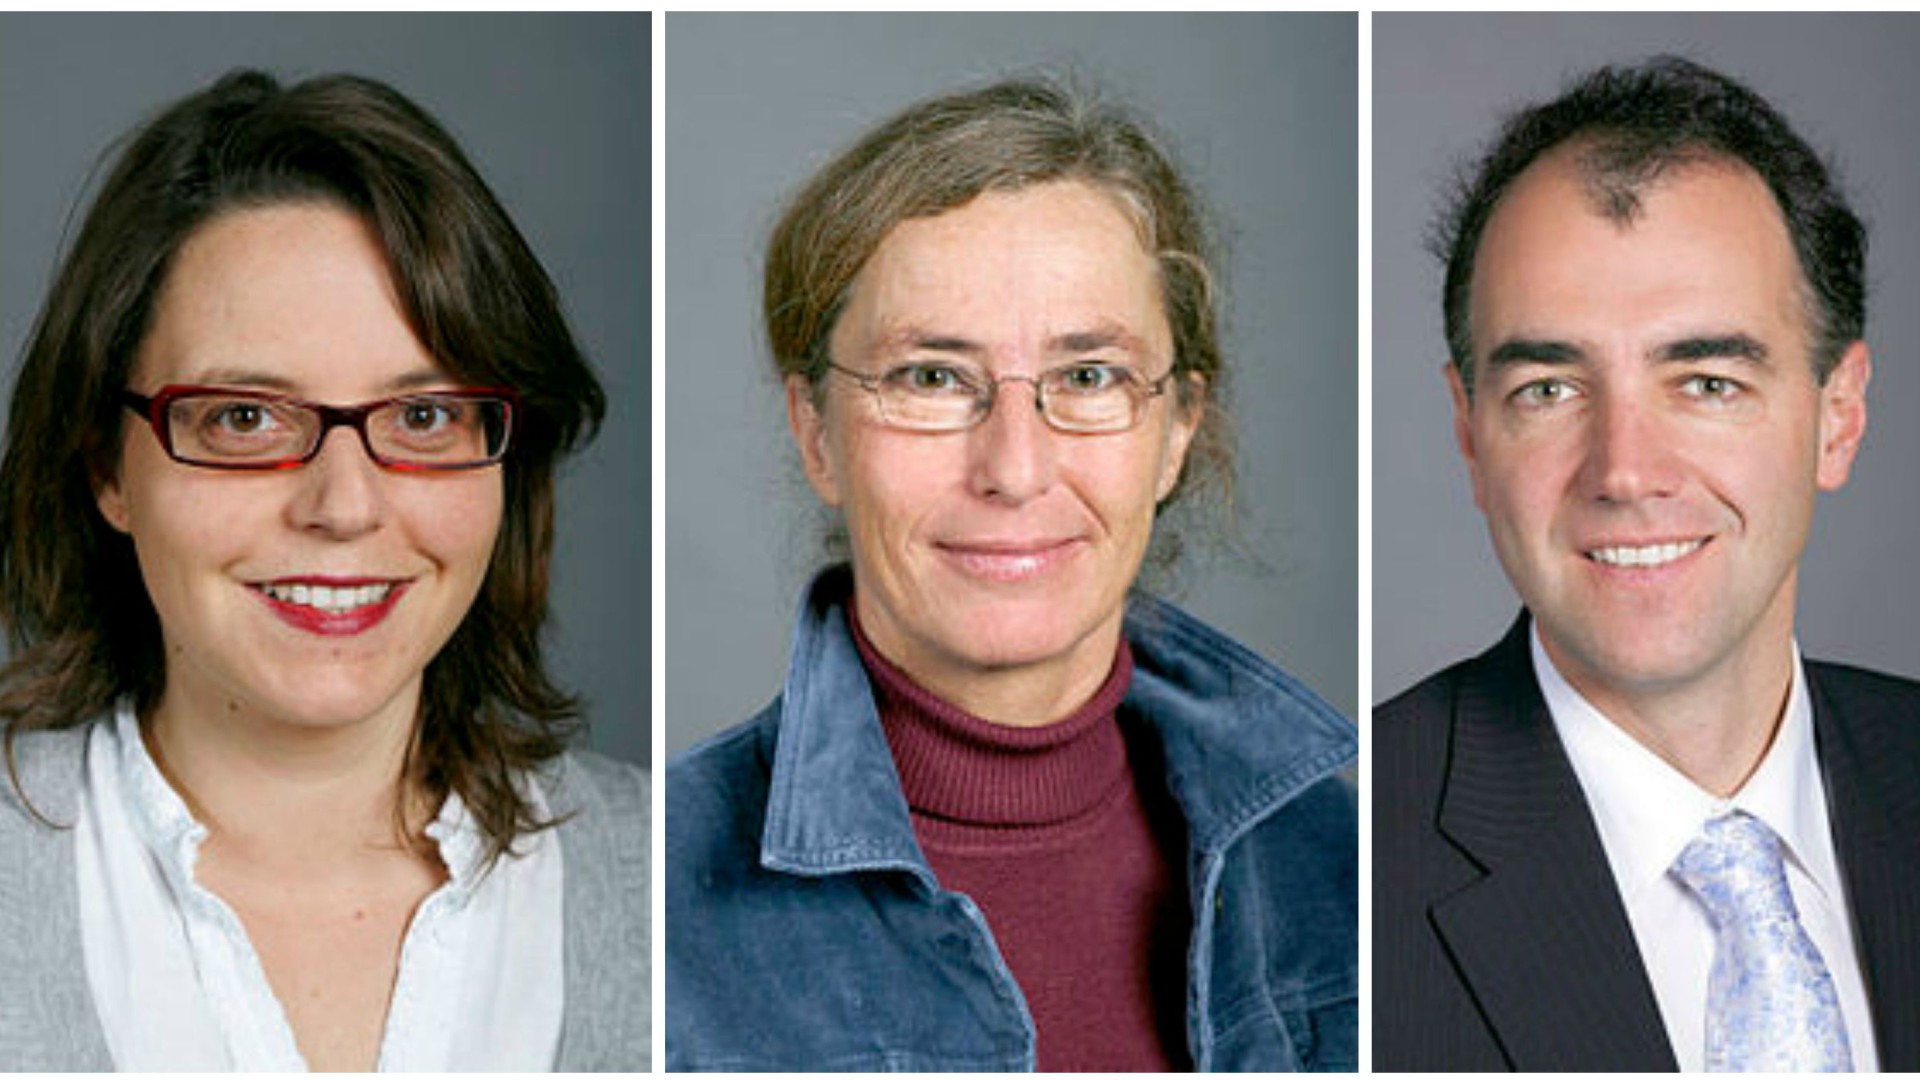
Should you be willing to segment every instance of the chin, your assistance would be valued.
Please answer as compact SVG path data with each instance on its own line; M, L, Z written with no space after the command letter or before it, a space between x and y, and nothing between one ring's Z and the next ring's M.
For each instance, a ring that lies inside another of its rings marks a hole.
M1081 632L1058 618L1056 607L1053 611L1001 610L978 615L956 629L952 652L979 668L1009 668L1042 664L1064 658L1092 633L1092 626Z
M1608 687L1630 692L1653 693L1681 686L1698 677L1708 665L1705 659L1697 654L1701 641L1699 633L1648 629L1639 633L1624 632L1595 637L1561 638L1576 643L1571 657L1590 676Z
M284 685L253 698L259 711L292 726L306 728L333 728L351 726L368 720L390 706L401 694L401 686L397 682L354 678L339 672L332 677L302 681L294 685Z

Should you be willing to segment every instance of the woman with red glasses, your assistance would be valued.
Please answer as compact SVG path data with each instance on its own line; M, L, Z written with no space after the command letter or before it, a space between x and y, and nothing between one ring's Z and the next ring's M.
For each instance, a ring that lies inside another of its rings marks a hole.
M417 106L379 82L332 76L290 86L244 71L176 104L138 132L107 179L62 267L23 356L0 462L0 607L12 651L0 677L8 781L0 795L0 923L39 929L0 935L0 1063L24 1069L647 1069L647 793L639 770L566 748L578 713L541 658L558 460L595 432L604 394L572 339L545 271L451 137Z

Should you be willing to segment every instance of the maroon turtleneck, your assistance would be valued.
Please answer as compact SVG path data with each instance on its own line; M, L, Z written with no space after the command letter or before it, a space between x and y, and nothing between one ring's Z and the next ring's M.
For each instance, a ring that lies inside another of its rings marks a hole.
M1183 879L1184 823L1151 770L1137 777L1116 713L1130 683L1133 657L1123 638L1108 678L1088 702L1059 722L1029 729L984 722L929 693L874 649L849 606L849 619L911 812L915 834L943 888L965 894L980 908L1026 1000L1037 1030L1038 1067L1043 1071L1170 1071L1190 1068L1185 1029L1186 953L1191 921Z

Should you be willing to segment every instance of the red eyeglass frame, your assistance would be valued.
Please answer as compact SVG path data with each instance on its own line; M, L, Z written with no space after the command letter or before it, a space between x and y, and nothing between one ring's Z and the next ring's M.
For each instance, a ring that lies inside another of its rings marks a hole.
M327 435L336 427L349 427L356 432L369 459L384 469L400 472L437 472L466 471L498 465L511 447L520 409L520 396L509 388L480 388L423 391L403 394L351 406L332 406L274 392L216 386L169 384L148 396L126 388L120 393L122 404L143 417L170 459L190 467L229 471L269 472L300 468L314 459L325 445ZM302 456L250 463L218 462L182 457L174 448L166 412L177 399L212 396L237 398L299 406L319 416L321 425L312 447ZM505 406L504 430L498 451L483 461L456 464L429 464L388 459L375 450L365 424L370 415L383 407L414 399L497 399Z

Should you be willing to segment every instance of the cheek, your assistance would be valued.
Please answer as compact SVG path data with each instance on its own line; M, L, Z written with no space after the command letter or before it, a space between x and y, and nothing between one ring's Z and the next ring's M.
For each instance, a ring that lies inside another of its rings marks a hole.
M1515 523L1547 514L1557 499L1555 493L1569 482L1563 478L1578 466L1577 451L1547 438L1517 438L1493 423L1481 423L1473 429L1474 454L1467 460L1477 506L1498 525Z
M962 453L947 438L889 437L887 432L857 429L860 433L841 432L830 442L835 471L840 483L841 508L854 534L905 534L933 508L942 495L964 484Z
M1081 501L1113 534L1142 533L1150 532L1159 500L1158 495L1167 462L1163 433L1148 434L1138 440L1118 439L1106 444L1095 439L1073 444L1061 461L1062 471Z
M497 541L504 518L504 479L497 474L461 476L443 485L430 483L428 491L394 493L393 504L407 519L411 536L424 553L441 563L478 578L483 575Z
M1530 530L1536 523L1534 519L1542 515L1542 496L1534 489L1538 479L1523 469L1508 468L1505 460L1482 458L1476 481L1483 510L1496 519L1495 525L1523 532Z
M250 485L234 478L188 474L168 461L152 462L144 452L132 451L123 457L119 483L126 524L148 579L197 566L221 566L272 526L273 500L261 497Z

